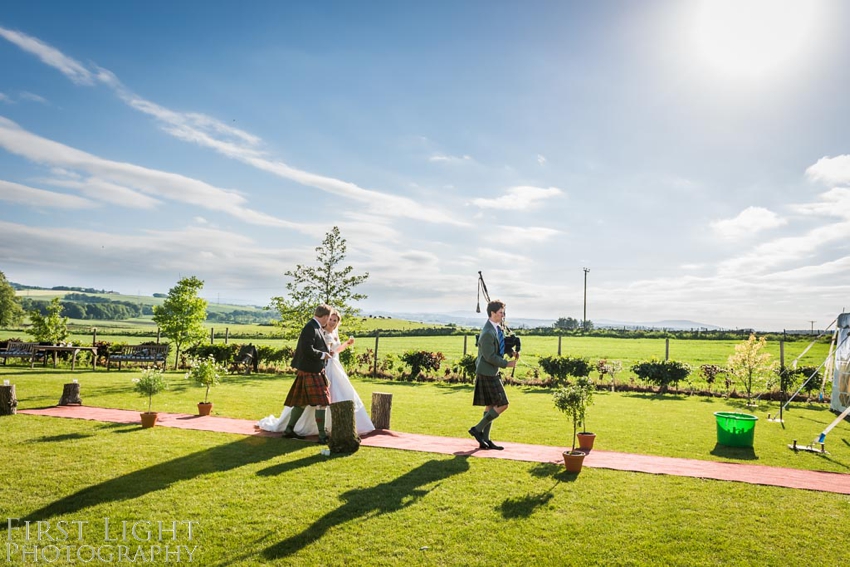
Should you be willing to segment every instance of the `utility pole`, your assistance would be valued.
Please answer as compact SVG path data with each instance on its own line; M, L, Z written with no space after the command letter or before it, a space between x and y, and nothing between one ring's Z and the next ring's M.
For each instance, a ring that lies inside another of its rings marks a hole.
M811 320L810 319L811 327L811 335L815 334L814 333L813 331L814 323L817 321Z
M583 268L584 272L584 305L582 327L585 332L587 329L586 304L587 294L587 274L591 271L587 268Z

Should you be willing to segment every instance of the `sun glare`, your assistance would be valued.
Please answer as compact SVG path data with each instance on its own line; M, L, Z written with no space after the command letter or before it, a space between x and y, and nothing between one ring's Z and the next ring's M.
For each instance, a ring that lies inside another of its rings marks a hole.
M708 0L701 3L697 11L694 38L700 56L719 73L734 78L762 78L782 71L795 64L808 49L816 32L819 17L818 2L802 0Z

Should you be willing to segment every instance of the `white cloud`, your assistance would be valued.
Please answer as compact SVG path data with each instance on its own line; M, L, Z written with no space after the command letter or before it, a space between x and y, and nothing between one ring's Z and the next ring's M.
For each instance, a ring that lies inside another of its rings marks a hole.
M65 55L58 50L26 34L0 27L0 35L23 50L35 55L44 63L58 70L76 84L89 85L94 85L94 76L86 67L77 61Z
M0 28L0 34L23 49L39 56L43 62L58 69L77 84L92 85L97 80L113 89L126 104L155 118L163 124L164 131L179 139L215 150L221 154L284 178L365 204L371 213L383 216L408 218L430 223L469 226L467 222L457 218L447 210L424 205L412 199L363 188L352 183L301 170L268 158L258 148L261 143L260 138L216 119L199 113L173 111L136 95L124 86L114 73L93 64L93 72L54 48L32 37ZM282 222L253 211L236 211L235 214L263 224L278 225ZM462 156L461 161L471 160L471 156Z
M100 184L99 188L91 185L91 180L82 182L66 181L66 184L78 183L77 187L95 194L104 188L109 190L99 195L101 199L114 201L117 195L123 193L127 198L134 199L136 206L150 205L151 198L164 198L226 213L249 223L286 228L312 233L313 226L283 220L245 207L246 199L235 191L218 188L202 181L177 174L126 163L111 161L41 137L26 131L10 120L0 117L0 147L35 162L56 168L84 171ZM144 199L141 192L148 196Z
M819 195L819 202L815 203L792 205L791 209L802 214L850 219L850 189L837 187Z
M821 158L813 165L806 169L806 173L809 178L814 181L819 181L828 184L850 184L850 155L841 155L833 158L827 157Z
M41 182L55 186L74 189L91 198L119 206L135 209L150 210L162 203L162 201L126 187L93 177L81 180L77 178L51 178L43 179Z
M787 220L780 217L776 213L764 208L751 206L741 212L734 218L715 221L711 222L710 226L720 237L731 240L755 234L762 231L782 226L787 224Z
M537 162L541 165L543 165L547 163L547 159L543 155L539 154L537 156Z
M37 208L83 209L97 207L96 203L88 199L73 195L43 190L8 181L0 180L0 201L3 201L26 205Z
M10 103L12 102L10 98L5 94L1 92L0 93L0 102Z
M549 199L564 194L561 190L555 187L544 188L529 186L517 186L508 189L505 195L492 199L477 198L472 200L473 204L481 208L486 208L504 210L529 210L538 207L543 200Z
M19 98L22 100L27 100L37 102L44 104L47 104L48 101L43 97L39 95L25 91L20 93Z
M539 243L547 241L562 233L558 230L542 227L523 227L500 225L498 232L488 232L487 239L496 241L505 244L509 244L524 245L532 243Z
M441 163L454 164L469 163L473 161L472 157L468 155L458 156L454 156L442 154L433 154L428 158L430 162Z

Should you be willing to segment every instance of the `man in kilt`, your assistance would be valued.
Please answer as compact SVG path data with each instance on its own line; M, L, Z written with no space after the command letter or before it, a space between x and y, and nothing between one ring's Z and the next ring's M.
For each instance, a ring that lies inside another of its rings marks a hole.
M316 307L313 318L305 325L299 337L291 367L296 368L296 378L286 398L285 405L292 407L290 419L283 433L283 437L300 439L304 438L293 431L306 406L316 406L315 417L319 435L319 443L327 443L327 434L325 430L325 408L330 405L328 383L325 373L325 364L331 356L322 334L322 329L327 323L332 310L330 306L322 304Z
M485 406L482 421L469 429L469 433L479 442L479 449L503 450L503 447L496 445L490 438L490 430L493 421L507 409L509 403L499 374L499 369L515 367L520 353L514 353L515 360L508 361L504 358L505 352L504 334L501 327L505 314L505 304L497 299L487 305L488 320L484 325L479 336L478 345L478 354L476 362L476 377L473 406Z

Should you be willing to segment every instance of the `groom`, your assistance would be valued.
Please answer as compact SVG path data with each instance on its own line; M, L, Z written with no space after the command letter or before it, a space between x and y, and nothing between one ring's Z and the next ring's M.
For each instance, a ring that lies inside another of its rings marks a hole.
M332 310L330 306L323 304L315 308L314 316L305 326L300 334L291 367L296 368L296 378L286 398L285 405L292 407L290 419L283 433L283 437L300 439L304 438L293 431L306 406L316 406L315 417L319 435L319 443L327 443L327 434L325 430L325 408L330 404L328 384L324 368L327 361L331 356L320 330L327 324Z

